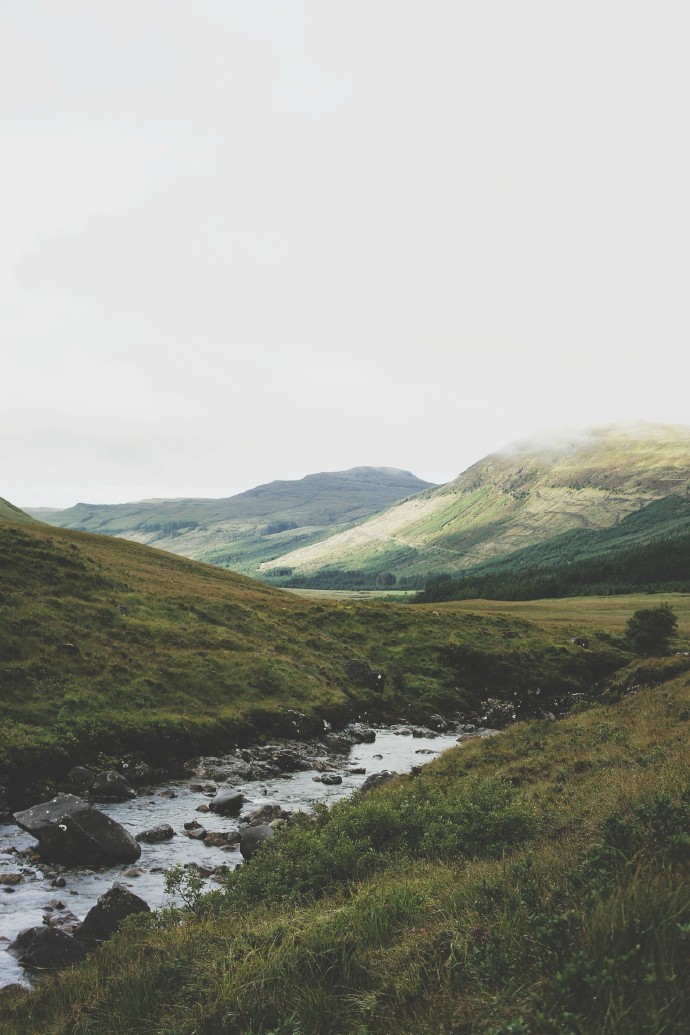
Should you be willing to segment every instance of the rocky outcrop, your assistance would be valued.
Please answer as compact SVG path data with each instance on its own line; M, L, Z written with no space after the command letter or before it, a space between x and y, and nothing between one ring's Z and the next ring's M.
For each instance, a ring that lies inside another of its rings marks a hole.
M141 846L121 825L74 795L62 793L51 800L14 814L14 818L18 825L39 840L37 851L43 860L70 866L91 866L133 862L141 856Z
M88 912L78 933L80 940L87 942L99 942L105 940L116 931L123 920L130 915L151 911L146 902L119 883L115 883L97 902Z

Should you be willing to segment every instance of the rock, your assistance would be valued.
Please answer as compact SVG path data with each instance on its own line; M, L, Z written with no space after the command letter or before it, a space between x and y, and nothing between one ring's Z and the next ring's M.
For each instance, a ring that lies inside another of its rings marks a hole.
M292 815L277 804L267 804L243 817L243 822L250 826L263 825L277 819L287 819Z
M127 767L127 779L130 784L136 787L140 787L151 782L154 776L154 768L144 762L135 762Z
M85 941L98 942L106 939L115 932L124 918L134 914L151 911L149 905L142 899L128 890L120 884L115 883L98 901L87 914L79 933L79 938Z
M185 830L185 835L190 838L196 840L203 840L207 836L207 832L203 826L199 825L197 827L188 829Z
M167 788L158 792L158 797L169 799L175 799L177 796L176 790L173 788Z
M64 877L60 876L51 881L51 886L59 888L64 888L66 885L66 881Z
M160 824L139 833L135 837L136 841L148 843L159 843L169 840L175 836L175 832L169 824Z
M431 729L441 733L446 732L449 728L449 724L445 718L439 714L434 714L428 719L428 724Z
M87 947L82 942L59 930L45 926L38 926L21 930L16 938L9 944L7 951L14 955L22 965L47 970L57 969L80 962L87 954Z
M60 863L70 866L87 866L134 862L141 854L141 848L132 836L117 822L73 795L59 795L55 798L13 816L20 827L39 839L36 850L40 858L48 862Z
M71 910L64 908L61 910L43 914L43 923L49 927L62 931L69 935L75 935L81 928L82 922Z
M92 799L98 801L123 801L130 800L136 797L136 792L129 784L122 774L114 770L100 772L96 775L91 790Z
M204 803L203 803L196 807L195 811L203 813L207 813L210 811L209 806L208 804Z
M575 637L570 640L571 644L578 646L587 650L588 646L588 642L585 638L579 637Z
M351 723L344 727L343 733L354 738L354 743L373 743L376 739L376 731L362 723Z
M204 845L208 847L218 847L223 848L230 845L235 846L240 843L241 837L239 831L230 831L226 832L209 832L204 838Z
M399 774L395 771L383 770L381 772L370 774L359 789L363 792L369 791L378 787L388 782Z
M94 782L95 775L91 769L83 766L76 766L70 770L68 775L71 783L76 787L82 790L87 790L91 788Z
M342 783L342 776L334 772L327 772L321 775L321 783L325 785L336 785Z
M19 812L14 813L13 819L21 828L38 839L42 832L50 828L64 816L79 809L89 807L83 799L71 794L60 794L49 801L44 802Z
M22 882L23 878L21 873L10 872L12 873L6 873L0 874L0 885L16 885Z
M348 775L365 775L367 771L365 766L356 766L348 769Z
M425 748L420 749L416 749L414 754L421 754L428 755L438 753L435 749Z
M230 816L238 816L244 803L244 798L240 791L229 789L221 789L209 803L209 809L221 815Z
M251 859L264 841L274 836L274 831L270 825L266 824L248 828L242 832L240 843L240 850L242 855L245 860Z
M146 871L142 867L137 866L127 868L123 871L122 875L129 878L137 878L141 876L144 876Z
M196 820L192 820L184 823L184 829L187 830L197 829L201 828L201 824Z

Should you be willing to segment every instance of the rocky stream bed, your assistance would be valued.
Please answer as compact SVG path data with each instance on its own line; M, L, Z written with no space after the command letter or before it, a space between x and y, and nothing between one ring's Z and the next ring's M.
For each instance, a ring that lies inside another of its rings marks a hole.
M50 846L47 834L39 840L16 822L0 824L0 987L13 983L28 984L37 972L21 964L21 943L14 943L20 931L37 927L65 933L77 945L83 918L115 884L126 888L155 909L172 902L165 890L165 873L175 864L194 866L211 888L215 877L250 858L258 839L271 835L276 824L284 823L292 813L309 810L316 801L332 802L385 777L388 772L403 773L430 760L462 739L495 732L461 724L439 721L437 730L402 724L381 730L354 723L339 733L325 732L322 738L288 740L187 762L177 775L160 784L145 766L126 775L137 788L122 792L127 800L107 801L119 780L114 777L94 783L94 775L85 770L72 770L73 785L59 788L56 812L82 809L104 824L108 816L132 850L130 861L99 865L91 861L81 862ZM40 801L30 810L14 813L25 827L32 827ZM67 836L70 820L62 818L52 826L58 837Z

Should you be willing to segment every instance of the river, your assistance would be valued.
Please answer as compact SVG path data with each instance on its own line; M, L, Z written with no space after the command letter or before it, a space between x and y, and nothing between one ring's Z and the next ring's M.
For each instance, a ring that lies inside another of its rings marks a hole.
M197 806L210 800L203 793L191 790L191 784L199 784L198 776L155 787L152 792L123 803L96 805L134 835L157 824L169 823L177 834L169 841L156 844L142 844L142 855L134 867L143 871L140 876L122 876L128 865L99 870L70 870L63 873L67 886L56 889L40 863L28 862L14 853L37 845L35 839L13 824L0 824L0 874L22 873L22 880L15 885L0 885L0 950L23 928L40 925L51 903L57 899L81 919L114 882L120 881L155 909L170 902L164 888L165 871L176 863L193 863L212 869L224 864L234 869L242 860L238 849L227 851L184 836L184 823L197 819L208 832L238 830L238 820L197 811ZM263 805L276 804L291 812L309 810L316 801L331 803L350 794L362 785L367 776L386 769L403 773L434 758L444 750L456 744L458 734L417 737L399 735L387 730L377 730L375 742L355 745L337 771L343 776L342 784L328 785L314 781L315 769L271 778L232 784L244 794L243 816ZM29 977L11 953L0 951L0 985L29 982ZM176 797L160 797L160 790L172 787ZM366 768L366 774L349 774L346 770L357 767Z

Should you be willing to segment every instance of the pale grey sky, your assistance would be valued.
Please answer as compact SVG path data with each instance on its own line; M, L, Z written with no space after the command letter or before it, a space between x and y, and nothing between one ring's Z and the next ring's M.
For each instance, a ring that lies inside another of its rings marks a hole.
M24 506L120 501L155 496L226 496L265 481L366 464L403 467L433 481L447 481L490 450L544 429L633 418L688 424L690 286L690 6L676 0L280 0L0 0L0 266L2 375L0 495Z

